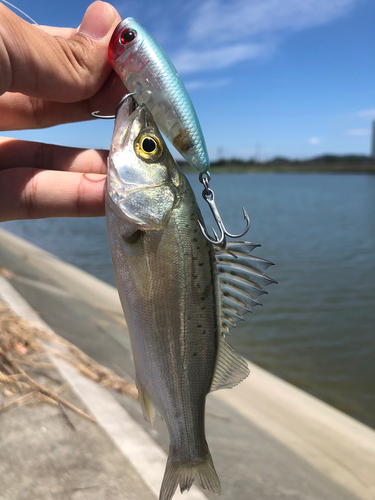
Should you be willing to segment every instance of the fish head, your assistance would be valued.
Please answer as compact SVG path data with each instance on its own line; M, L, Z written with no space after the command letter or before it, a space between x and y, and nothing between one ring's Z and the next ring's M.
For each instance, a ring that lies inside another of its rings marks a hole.
M133 18L129 17L120 22L113 33L109 46L108 55L110 62L113 66L126 64L127 59L131 57L137 51L144 41L144 28Z
M131 111L135 105L127 99L118 110L108 162L108 173L106 194L112 208L118 217L122 218L126 224L142 230L159 230L164 228L168 221L174 208L180 203L181 195L185 185L184 178L167 147L161 134L148 108L144 104Z

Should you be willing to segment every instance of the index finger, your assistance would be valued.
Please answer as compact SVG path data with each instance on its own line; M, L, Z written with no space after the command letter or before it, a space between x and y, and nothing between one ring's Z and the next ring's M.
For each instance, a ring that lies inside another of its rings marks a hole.
M87 150L78 148L59 146L48 144L11 139L11 138L0 137L0 158L1 156L0 170L13 169L21 167L26 168L64 171L86 173L106 174L107 168L107 161L108 151L102 150Z

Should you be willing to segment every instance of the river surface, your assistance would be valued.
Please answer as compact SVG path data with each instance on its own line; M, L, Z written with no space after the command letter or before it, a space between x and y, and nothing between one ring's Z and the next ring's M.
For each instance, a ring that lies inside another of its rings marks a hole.
M244 226L241 205L245 206L251 218L251 227L246 240L263 244L253 254L273 261L276 265L268 270L268 274L278 281L278 285L268 286L268 296L262 296L264 307L257 307L237 329L231 330L230 342L244 356L275 374L368 424L375 428L375 176L356 174L215 174L211 183L224 222L230 232L240 232ZM65 260L112 284L114 279L107 241L104 218L88 219L64 219L5 222L0 226L32 242ZM202 206L201 188L196 175L188 175L189 179ZM205 206L204 214L208 227L212 225L209 212Z

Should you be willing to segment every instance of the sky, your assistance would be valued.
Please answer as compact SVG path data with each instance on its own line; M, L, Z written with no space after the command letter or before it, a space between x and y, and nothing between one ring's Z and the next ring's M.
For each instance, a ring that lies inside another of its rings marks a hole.
M174 63L192 99L203 130L211 160L221 157L266 160L281 156L300 159L326 154L370 154L371 125L375 117L375 0L120 0L112 2L123 18L131 16L141 22L160 44ZM98 120L32 131L7 132L2 135L29 140L81 147L109 149L114 122ZM17 5L40 24L59 26L78 26L89 3L83 0L46 1L36 0L14 0Z

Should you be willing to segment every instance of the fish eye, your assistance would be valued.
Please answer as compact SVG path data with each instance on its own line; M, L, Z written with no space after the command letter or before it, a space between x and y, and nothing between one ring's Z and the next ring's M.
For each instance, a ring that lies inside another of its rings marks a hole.
M129 29L127 29L123 31L120 36L120 43L124 45L128 44L129 43L133 40L134 40L137 34L135 30Z
M154 153L157 147L157 145L154 139L150 137L145 137L142 141L142 149L146 152L151 154Z
M163 151L163 149L160 140L156 136L149 134L145 134L139 138L136 142L135 147L136 154L143 159L147 159L155 161L159 159Z

